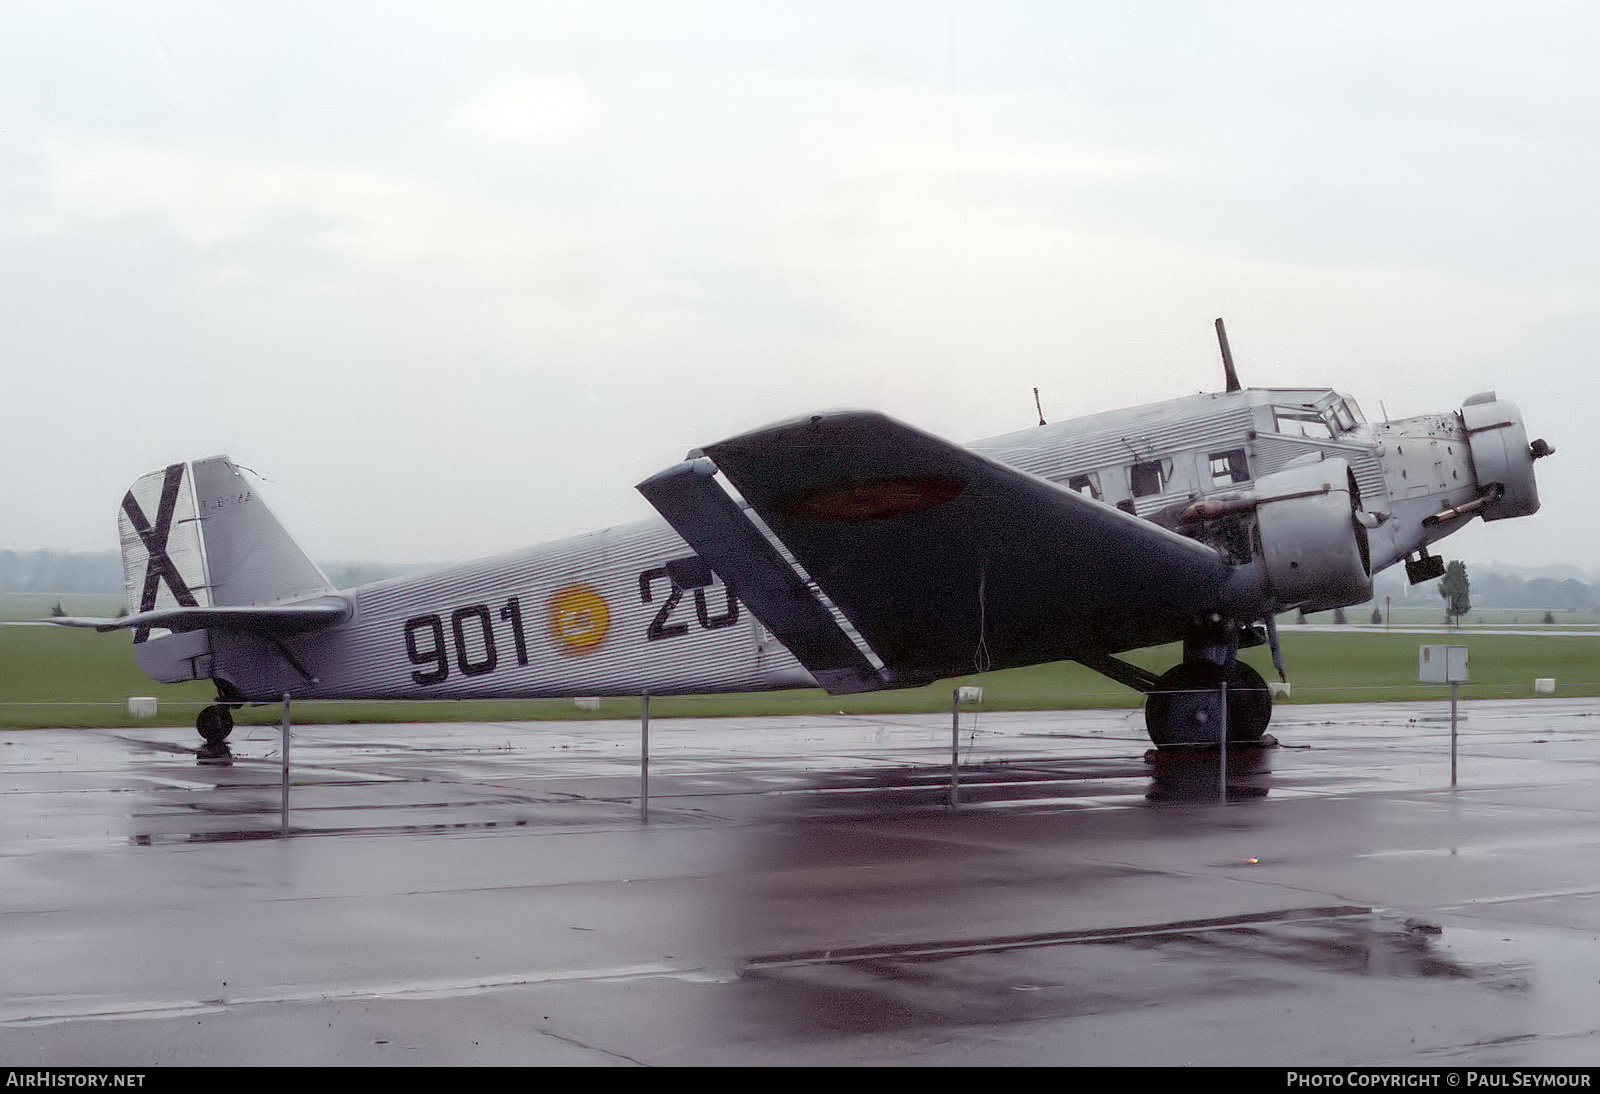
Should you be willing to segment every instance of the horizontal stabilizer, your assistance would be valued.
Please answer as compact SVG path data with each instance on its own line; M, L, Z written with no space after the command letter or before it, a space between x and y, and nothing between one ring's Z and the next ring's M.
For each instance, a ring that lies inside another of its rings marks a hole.
M283 635L303 632L343 622L351 613L351 605L341 597L325 597L317 600L292 605L270 606L216 606L160 608L115 618L100 618L61 616L49 618L46 622L69 627L92 628L102 632L128 628L154 627L176 632L203 630L227 630L270 635Z

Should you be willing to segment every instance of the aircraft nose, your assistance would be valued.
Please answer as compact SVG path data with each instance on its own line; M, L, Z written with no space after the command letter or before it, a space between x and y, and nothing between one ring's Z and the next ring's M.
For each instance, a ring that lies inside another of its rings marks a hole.
M1533 466L1534 461L1554 453L1554 449L1541 438L1529 443L1518 407L1510 401L1498 398L1493 391L1467 397L1462 406L1462 420L1466 429L1476 478L1480 488L1490 492L1491 499L1480 512L1485 521L1528 515L1537 511L1540 505Z

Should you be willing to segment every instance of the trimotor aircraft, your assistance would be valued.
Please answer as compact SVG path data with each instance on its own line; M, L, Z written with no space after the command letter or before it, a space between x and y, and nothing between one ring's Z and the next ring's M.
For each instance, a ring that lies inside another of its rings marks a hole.
M1372 424L1349 397L1330 389L1244 389L1238 382L1219 319L1227 389L1030 428L962 447L873 412L847 411L802 417L710 444L637 486L665 521L626 525L431 572L337 591L269 511L255 487L226 456L173 464L135 481L118 514L130 614L114 619L54 618L63 625L132 629L137 663L156 681L214 680L219 700L198 715L199 733L214 746L226 739L236 706L292 698L411 698L568 697L744 692L819 686L834 694L916 686L954 676L1071 658L1144 694L1148 734L1162 747L1260 741L1273 711L1266 683L1237 653L1266 642L1282 676L1274 616L1286 610L1320 611L1370 600L1373 574L1402 560L1413 584L1442 574L1444 561L1427 547L1470 522L1531 515L1539 506L1533 463L1553 449L1527 437L1517 407L1491 392L1467 397L1460 409ZM1183 661L1160 676L1118 657L1126 651L1181 640Z

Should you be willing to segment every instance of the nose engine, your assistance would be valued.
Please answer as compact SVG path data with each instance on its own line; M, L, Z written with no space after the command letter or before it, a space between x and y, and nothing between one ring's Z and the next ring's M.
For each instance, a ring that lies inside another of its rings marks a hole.
M1540 438L1529 443L1518 408L1511 401L1498 399L1493 391L1467 397L1462 406L1462 420L1466 430L1476 480L1480 488L1491 489L1489 499L1479 512L1483 520L1490 521L1528 515L1538 511L1540 504L1533 468L1534 461L1555 451Z

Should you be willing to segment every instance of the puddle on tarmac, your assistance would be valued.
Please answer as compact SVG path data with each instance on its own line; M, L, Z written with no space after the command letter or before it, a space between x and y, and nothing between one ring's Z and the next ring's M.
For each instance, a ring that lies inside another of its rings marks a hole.
M982 940L850 953L772 955L751 960L743 975L754 991L754 1012L787 1029L818 1032L876 1032L930 1025L1007 1023L1131 1011L1152 1006L1301 989L1326 975L1374 978L1429 978L1492 990L1525 993L1533 989L1534 973L1519 947L1470 946L1468 955L1450 943L1452 932L1384 913L1357 909L1305 909L1242 920L1165 925L1094 935L1083 932L1022 940Z

